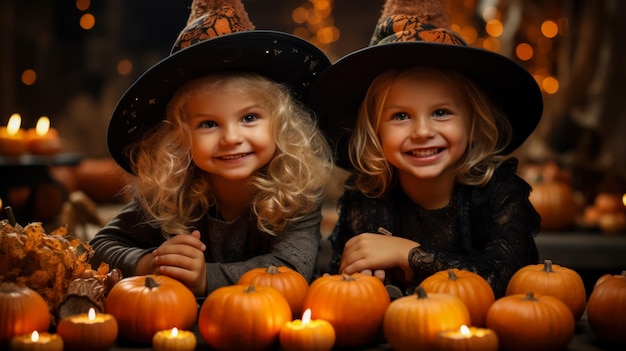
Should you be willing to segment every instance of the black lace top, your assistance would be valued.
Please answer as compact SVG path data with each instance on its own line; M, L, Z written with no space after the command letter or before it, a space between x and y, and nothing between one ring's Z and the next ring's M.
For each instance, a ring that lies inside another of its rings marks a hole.
M503 296L510 277L520 268L526 265L538 263L538 254L534 239L539 231L540 217L528 199L531 187L516 174L517 160L512 157L501 165L489 183L483 187L460 185L456 186L452 200L446 207L435 210L424 210L410 200L398 185L381 198L369 198L357 191L346 191L338 202L339 220L329 238L333 251L328 272L337 275L342 252L346 242L351 237L364 232L377 233L379 227L383 227L395 235L417 241L421 246L409 252L409 263L414 272L415 280L411 282L404 282L404 274L397 269L386 271L387 283L396 285L409 294L425 278L441 270L456 268L472 271L481 275L490 283L497 298Z

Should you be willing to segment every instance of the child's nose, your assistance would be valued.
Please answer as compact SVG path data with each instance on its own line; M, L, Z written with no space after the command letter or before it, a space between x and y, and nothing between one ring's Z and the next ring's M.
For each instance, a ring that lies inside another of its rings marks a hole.
M227 145L241 143L243 139L243 137L239 127L235 126L228 126L223 129L223 133L221 139L223 144Z
M415 118L413 125L412 137L417 139L422 138L429 138L435 136L435 131L432 122L430 118Z

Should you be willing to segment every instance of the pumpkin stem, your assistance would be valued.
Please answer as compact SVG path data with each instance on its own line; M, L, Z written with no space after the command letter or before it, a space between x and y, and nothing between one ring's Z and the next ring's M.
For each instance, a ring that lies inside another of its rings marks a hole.
M415 294L417 295L418 299L423 299L428 298L428 296L426 292L422 286L420 284L415 290Z
M543 271L549 273L553 273L554 271L552 265L552 261L548 259L546 259L545 261L544 259L544 264Z
M621 272L621 276L626 277L626 270L624 270Z
M154 280L152 276L146 276L145 282L145 286L150 289L159 287L160 285Z
M524 297L524 300L529 301L539 301L534 295L534 293L530 292Z
M355 280L355 278L350 275L343 273L342 272L342 277L344 281L351 280Z
M279 272L278 267L274 265L269 265L266 272L270 274L278 274Z
M455 274L453 269L448 269L448 276L449 280L451 280L456 281L458 278L456 274Z
M254 285L252 284L248 286L244 291L246 293L252 293L256 291L256 289Z

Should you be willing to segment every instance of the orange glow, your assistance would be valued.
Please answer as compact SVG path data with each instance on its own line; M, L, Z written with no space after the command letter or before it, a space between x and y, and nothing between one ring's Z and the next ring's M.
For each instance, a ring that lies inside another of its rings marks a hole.
M292 13L292 19L295 23L302 24L306 22L308 17L308 10L303 7L299 7L293 10Z
M90 0L76 0L76 2L75 4L77 9L81 10L82 11L86 11L90 6Z
M133 69L133 65L131 61L126 59L125 59L118 61L117 68L117 72L121 75L127 75L131 73Z
M500 52L499 51L501 47L500 43L498 39L493 37L489 37L484 40L482 44L484 48L490 51L496 52Z
M22 83L28 86L32 85L36 82L37 78L37 74L34 70L30 69L26 69L28 70L23 71L21 77L21 79Z
M485 27L486 31L490 36L495 37L499 37L503 32L503 24L499 20L493 19L495 20L490 20L487 22Z
M466 26L462 28L460 32L461 36L465 39L468 44L472 44L473 43L477 40L478 36L478 34L475 28L471 26Z
M552 38L556 36L560 30L555 22L551 20L547 20L542 23L541 27L541 31L544 36L548 38Z
M521 43L516 47L515 51L518 58L523 61L527 61L531 59L533 57L534 53L532 46L527 43Z
M321 29L316 33L316 37L319 42L325 44L329 44L338 40L339 36L339 29L333 26L328 26L330 27L325 27Z
M559 83L558 81L555 77L549 76L542 81L542 87L546 93L551 94L555 94L559 89Z
M87 13L87 14L82 15L80 19L80 25L82 29L88 30L92 29L95 25L95 17L91 14Z

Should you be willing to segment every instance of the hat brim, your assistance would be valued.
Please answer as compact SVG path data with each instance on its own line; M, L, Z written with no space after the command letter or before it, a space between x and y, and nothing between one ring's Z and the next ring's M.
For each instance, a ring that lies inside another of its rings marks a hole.
M163 119L167 104L177 89L189 80L209 74L224 71L252 71L289 86L295 98L304 102L312 82L331 64L326 55L318 48L306 40L283 32L264 30L254 30L226 34L199 42L167 57L146 71L123 95L114 111L108 126L107 141L110 154L121 167L133 174L125 150L127 146L139 140Z
M510 153L519 147L536 128L543 112L543 101L540 89L532 75L523 67L505 56L485 50L464 46L422 42L397 42L366 47L345 56L337 61L316 80L310 91L308 101L319 117L319 124L335 151L335 163L346 170L352 168L348 156L348 141L355 124L358 109L372 81L381 73L389 69L421 65L438 66L455 69L463 73L482 87L492 100L507 116L512 126L513 132L512 139L504 153Z

